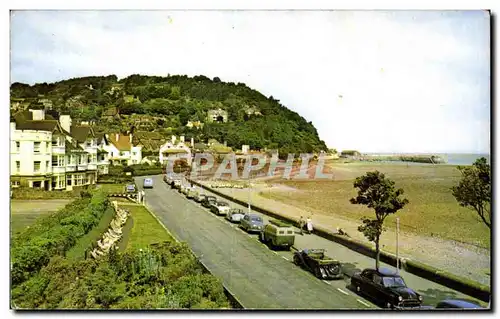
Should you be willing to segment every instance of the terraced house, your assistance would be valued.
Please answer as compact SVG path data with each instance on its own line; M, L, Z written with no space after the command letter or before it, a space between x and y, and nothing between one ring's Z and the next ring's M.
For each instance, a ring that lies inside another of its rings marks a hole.
M41 188L47 190L70 190L74 187L95 184L99 167L101 172L108 172L108 160L98 159L98 154L103 151L91 126L73 124L70 115L62 115L57 119L52 115L46 114L44 110L29 110L16 113L11 119L10 130L11 147L10 151L11 187L24 187Z

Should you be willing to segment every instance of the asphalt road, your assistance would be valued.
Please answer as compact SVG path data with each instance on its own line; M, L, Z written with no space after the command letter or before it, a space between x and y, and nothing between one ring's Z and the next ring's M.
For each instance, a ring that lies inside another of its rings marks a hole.
M222 279L223 283L239 300L245 308L252 309L362 309L375 308L373 304L348 290L344 281L322 281L296 266L291 261L292 252L274 252L258 241L257 236L247 234L236 226L215 215L170 187L163 181L161 176L153 176L154 188L145 190L146 196L146 206L154 213L176 238L189 244L193 251L214 275ZM145 177L136 178L137 185L142 189L142 181Z

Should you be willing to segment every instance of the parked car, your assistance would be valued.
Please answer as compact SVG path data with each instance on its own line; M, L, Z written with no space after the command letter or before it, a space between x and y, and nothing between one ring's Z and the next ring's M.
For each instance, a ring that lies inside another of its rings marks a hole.
M214 213L218 215L226 215L230 208L229 204L227 202L221 201L217 201L213 203L212 203L210 207L210 210Z
M294 253L293 262L302 268L304 268L314 274L317 278L322 279L339 279L343 278L341 263L337 260L325 255L325 249L303 249Z
M125 191L128 193L131 193L136 192L136 188L134 184L129 184L125 187Z
M481 306L471 302L463 300L452 299L449 299L441 301L434 307L437 309L487 309L482 307Z
M361 272L355 273L351 278L351 284L358 293L366 295L387 308L400 308L421 307L423 298L422 296L407 286L402 277L393 271L383 268L378 270L374 269L365 269Z
M180 188L181 184L181 181L179 180L173 180L173 183L171 184L172 188Z
M240 222L240 228L241 228L250 233L251 232L261 232L263 229L264 225L263 220L261 216L254 213L246 213Z
M274 248L285 248L290 249L290 247L294 245L295 237L294 230L291 225L285 223L277 220L270 220L268 225L267 223L260 234L260 240L264 243Z
M145 178L143 182L143 187L144 189L149 188L153 188L153 179L151 178Z
M216 197L214 196L206 196L204 200L201 202L202 206L207 207L205 208L210 208L210 207L213 203L217 201Z
M195 201L199 203L201 203L207 196L206 194L202 194L198 193L194 198Z
M241 219L243 218L245 214L243 210L238 208L231 208L227 213L225 217L228 220L234 223L240 223Z
M191 188L187 191L186 196L186 198L191 199L193 199L197 197L198 196L198 192L192 188Z

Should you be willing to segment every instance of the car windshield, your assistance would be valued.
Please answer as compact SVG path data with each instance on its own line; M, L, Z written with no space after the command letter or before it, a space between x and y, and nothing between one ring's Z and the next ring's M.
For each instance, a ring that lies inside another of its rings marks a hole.
M401 277L383 277L383 284L384 286L389 288L396 287L406 287L406 285L404 281Z
M262 218L258 216L251 216L250 219L251 221L262 222Z

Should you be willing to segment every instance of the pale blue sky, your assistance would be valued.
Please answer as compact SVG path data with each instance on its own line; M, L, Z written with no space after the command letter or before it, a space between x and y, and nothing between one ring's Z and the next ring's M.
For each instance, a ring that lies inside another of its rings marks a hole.
M286 11L134 11L88 11L84 12L58 11L16 11L11 17L11 82L52 82L72 77L115 74L122 77L135 73L153 75L179 74L217 76L224 81L243 82L267 96L271 95L313 123L328 146L340 149L358 149L363 152L489 152L490 132L490 92L489 15L483 11L414 12Z

